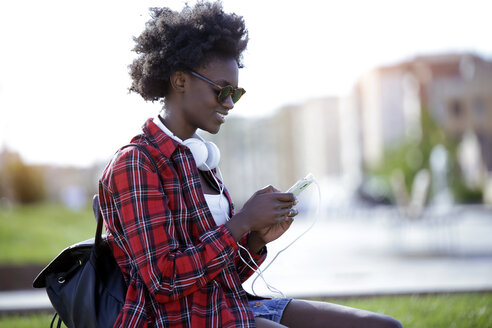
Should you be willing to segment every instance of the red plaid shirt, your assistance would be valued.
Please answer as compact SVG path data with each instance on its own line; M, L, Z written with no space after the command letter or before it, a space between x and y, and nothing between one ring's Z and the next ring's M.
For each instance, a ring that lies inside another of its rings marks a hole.
M195 162L189 149L170 138L149 119L143 127L143 134L133 137L132 142L144 145L152 154L160 169L157 173L148 158L134 146L119 151L105 169L99 184L99 200L114 255L124 275L128 288L125 303L114 327L255 327L254 320L242 283L253 273L238 256L238 247L228 228L216 225L205 200ZM259 265L266 257L266 251L259 255L251 254ZM229 193L225 191L232 213L233 207ZM162 187L157 174L162 176L164 183ZM247 235L240 241L245 247ZM249 258L243 250L241 254L244 259Z

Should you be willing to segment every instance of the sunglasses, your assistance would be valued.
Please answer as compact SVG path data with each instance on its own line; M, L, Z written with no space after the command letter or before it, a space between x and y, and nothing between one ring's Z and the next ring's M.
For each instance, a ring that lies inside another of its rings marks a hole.
M227 98L227 97L231 96L233 103L236 103L246 91L242 88L234 88L233 86L229 85L225 86L221 86L207 78L193 71L190 71L191 74L196 77L210 84L219 89L220 90L215 90L217 94L217 99L219 103L223 103Z

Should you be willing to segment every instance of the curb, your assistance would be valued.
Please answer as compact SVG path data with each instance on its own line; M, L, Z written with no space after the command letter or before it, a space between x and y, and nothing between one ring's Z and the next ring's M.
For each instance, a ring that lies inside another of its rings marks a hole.
M45 291L46 290L20 290L14 291L0 292L0 316L19 315L28 315L38 313L54 313L55 311ZM492 288L462 288L464 289L445 290L447 289L437 290L413 290L393 292L384 292L356 293L315 295L296 296L293 298L327 301L357 298L367 298L389 296L393 297L404 296L424 296L448 294L483 293L492 293Z
M0 315L29 314L40 312L55 312L45 290L28 290L6 291L0 292Z

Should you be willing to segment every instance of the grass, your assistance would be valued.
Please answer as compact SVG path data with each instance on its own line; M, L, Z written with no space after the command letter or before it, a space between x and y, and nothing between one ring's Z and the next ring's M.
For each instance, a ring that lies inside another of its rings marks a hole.
M461 293L456 294L417 295L397 296L383 296L363 298L337 299L318 299L320 300L390 315L398 319L405 328L437 328L468 327L481 328L492 327L492 293ZM42 327L48 327L53 314L37 314L25 316L8 316L0 317L0 327L7 327L20 328L27 327L31 328Z
M49 327L53 316L53 314L35 314L22 316L17 315L13 316L4 316L0 317L0 328L37 328L35 327L44 328ZM66 326L62 324L62 327L66 327ZM56 327L56 323L54 326Z
M64 248L74 243L94 237L96 226L96 222L89 206L80 211L73 211L66 207L56 204L36 204L36 205L5 207L0 207L0 261L0 265L9 264L46 264Z
M435 328L444 327L448 328L455 327L492 327L492 293L482 293L465 293L424 295L392 296L346 299L321 299L321 300L389 315L397 319L402 323L403 327L430 327Z

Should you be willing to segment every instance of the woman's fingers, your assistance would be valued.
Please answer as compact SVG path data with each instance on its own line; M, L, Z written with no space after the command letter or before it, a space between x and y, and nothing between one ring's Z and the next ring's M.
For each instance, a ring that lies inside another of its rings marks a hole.
M289 193L275 192L274 194L277 200L285 202L295 202L296 199L294 195L295 194Z
M298 213L297 209L293 208L289 211L288 217L292 218L296 216L297 214L298 216L299 211Z
M279 209L277 213L277 217L295 217L298 213L298 211L294 208L286 208L282 209Z
M247 224L251 230L258 230L275 224L280 220L291 218L297 214L297 210L292 210L296 202L295 196L291 193L278 192L278 190L272 186L269 186L257 191L243 207L242 212L247 221Z
M256 195L268 193L274 193L279 192L279 190L271 185L269 185L259 190L255 193Z

